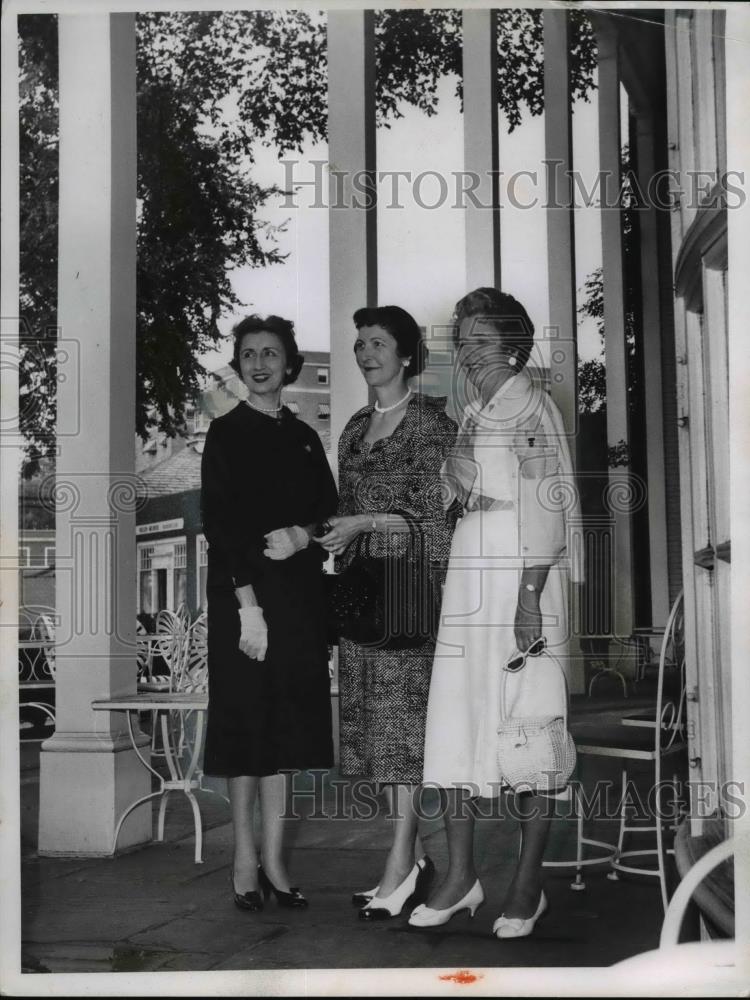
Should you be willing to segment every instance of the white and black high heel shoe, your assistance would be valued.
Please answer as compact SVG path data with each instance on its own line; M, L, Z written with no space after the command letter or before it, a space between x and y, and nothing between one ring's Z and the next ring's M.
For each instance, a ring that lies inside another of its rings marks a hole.
M418 902L426 898L435 871L433 861L426 855L418 861L404 881L389 896L381 898L373 896L359 912L360 919L369 921L387 919L398 916L409 901Z
M548 901L544 892L542 890L536 912L529 918L509 918L502 915L496 919L493 925L493 934L499 939L513 939L528 936L532 933L537 922L548 908Z
M422 904L413 910L408 922L413 927L428 927L441 925L446 923L457 913L468 908L472 919L479 907L486 899L479 879L477 879L471 889L453 906L443 909L434 909Z
M370 902L378 893L380 887L379 885L372 889L353 893L351 899L353 905L360 907Z

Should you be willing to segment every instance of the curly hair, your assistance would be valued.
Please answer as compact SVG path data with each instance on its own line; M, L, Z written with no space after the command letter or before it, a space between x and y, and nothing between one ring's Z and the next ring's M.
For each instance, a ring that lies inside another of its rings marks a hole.
M264 318L256 313L245 318L232 328L232 333L234 338L233 353L230 366L240 375L239 353L244 335L265 332L272 333L279 337L285 351L286 367L291 369L290 373L285 373L283 385L287 385L296 381L302 369L304 362L304 356L299 351L296 340L293 322L275 315L270 315Z
M485 325L497 333L503 346L513 351L517 356L519 370L527 364L533 344L534 327L523 305L511 295L490 287L482 287L471 291L456 303L454 315L453 340L458 345L459 327L462 320L468 317L481 316Z
M420 374L425 368L429 355L421 330L413 317L401 307L391 305L385 306L359 309L354 313L353 320L357 329L367 326L378 326L385 330L396 340L398 357L410 358L410 362L405 371L407 379Z

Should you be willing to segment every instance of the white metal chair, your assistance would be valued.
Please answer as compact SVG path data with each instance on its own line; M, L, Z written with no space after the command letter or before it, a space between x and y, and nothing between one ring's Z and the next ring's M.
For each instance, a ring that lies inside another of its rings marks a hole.
M191 626L191 617L190 612L186 604L183 601L177 608L174 613L175 616L179 622L182 629L187 632Z
M685 673L683 596L681 592L671 608L661 645L655 702L652 711L622 719L622 724L597 730L590 727L574 729L573 733L578 754L612 758L626 761L645 761L653 764L653 787L662 790L662 768L666 759L683 751L685 747ZM628 773L625 762L622 771L622 790L618 841L610 863L612 870L607 877L616 880L619 872L651 876L659 879L663 906L666 911L668 901L665 858L667 852L664 845L664 823L657 801L653 824L629 824ZM626 834L654 832L656 836L656 847L623 850ZM665 697L665 670L668 662L676 663L678 695L670 698ZM647 867L633 863L630 858L656 856L656 867ZM672 781L676 799L676 781Z
M206 615L202 612L188 629L184 663L183 669L175 679L175 685L172 690L187 693L202 693L207 691L208 685L207 662L207 636ZM188 713L180 715L180 732L178 744L178 752L183 753L186 745L186 724L192 713Z
M49 606L19 608L19 691L49 691L55 689L55 610ZM48 700L23 701L20 706L21 710L32 709L43 714L45 727L54 728L56 720L54 703ZM21 731L35 728L29 719L20 721Z
M173 692L181 689L182 676L186 667L190 631L183 618L172 611L161 610L157 615L155 633L137 635L139 670L138 688L144 691L164 691ZM168 672L156 672L161 662Z
M715 846L699 859L682 879L667 907L660 937L659 948L629 958L611 967L612 977L607 976L606 985L620 994L618 978L625 989L622 995L653 995L643 989L658 983L660 995L666 995L665 990L673 990L672 995L717 996L745 995L746 991L746 968L738 967L738 949L735 940L713 940L678 944L679 933L690 898L701 881L718 865L734 854L736 844L730 839Z
M208 688L207 649L207 616L203 611L187 629L182 668L174 673L172 691L188 694L205 693ZM162 740L170 739L175 752L167 758L174 768L171 779L176 780L182 773L182 761L187 757L192 757L195 741L201 739L203 727L193 711L176 713L161 712ZM228 802L228 798L216 789L204 785L202 769L198 766L194 772L199 790L218 795ZM167 792L160 802L158 829L163 833L164 815L168 796Z
M207 666L207 617L204 611L196 619L190 627L188 635L186 664L181 680L181 685L179 689L189 692L203 692L207 690L208 683Z
M717 866L735 854L735 840L731 838L714 846L701 857L684 876L668 905L660 937L659 948L669 948L677 945L680 931L688 903L696 889L706 876L712 872Z

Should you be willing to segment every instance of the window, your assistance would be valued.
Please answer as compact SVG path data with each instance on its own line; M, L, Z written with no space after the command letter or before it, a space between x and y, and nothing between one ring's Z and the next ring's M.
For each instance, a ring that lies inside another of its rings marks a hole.
M318 384L329 385L329 370L326 368L317 368L317 380Z
M153 615L165 609L174 611L182 603L186 603L186 546L184 538L177 538L158 541L138 546L138 613Z
M55 546L54 545L50 546L44 546L44 567L55 567Z
M209 419L206 413L199 408L196 408L194 412L190 416L188 422L188 426L193 434L199 434L208 430Z
M19 558L18 556L19 567L28 567L31 565L30 554L30 546L19 546Z
M138 550L138 613L156 614L155 587L154 575L151 570L152 558L154 550L154 545L139 545Z
M296 415L299 414L300 410L299 403L295 401L290 401L285 404L290 411L291 412Z
M208 546L207 541L204 536L200 535L196 538L197 550L197 590L199 606L201 611L205 611L207 607L206 587L207 583L207 558Z
M174 589L172 605L174 609L178 608L183 604L187 604L187 547L185 542L176 542L173 550L174 560L174 576L173 583Z
M318 419L323 420L328 420L330 417L330 404L318 404Z

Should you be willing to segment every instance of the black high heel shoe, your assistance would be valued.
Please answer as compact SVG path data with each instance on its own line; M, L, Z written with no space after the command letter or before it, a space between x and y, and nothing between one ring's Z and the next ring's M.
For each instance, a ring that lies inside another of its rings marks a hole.
M265 900L267 900L272 892L275 897L279 906L290 908L305 908L309 905L307 900L301 892L299 888L291 887L289 892L283 891L276 888L270 880L260 865L258 869L259 884Z
M351 902L356 906L360 908L370 902L377 894L379 890L379 885L374 888L374 889L352 893Z
M242 893L237 892L234 883L234 873L232 872L230 876L235 904L239 909L247 911L263 911L264 905L260 892L256 890L252 890Z

